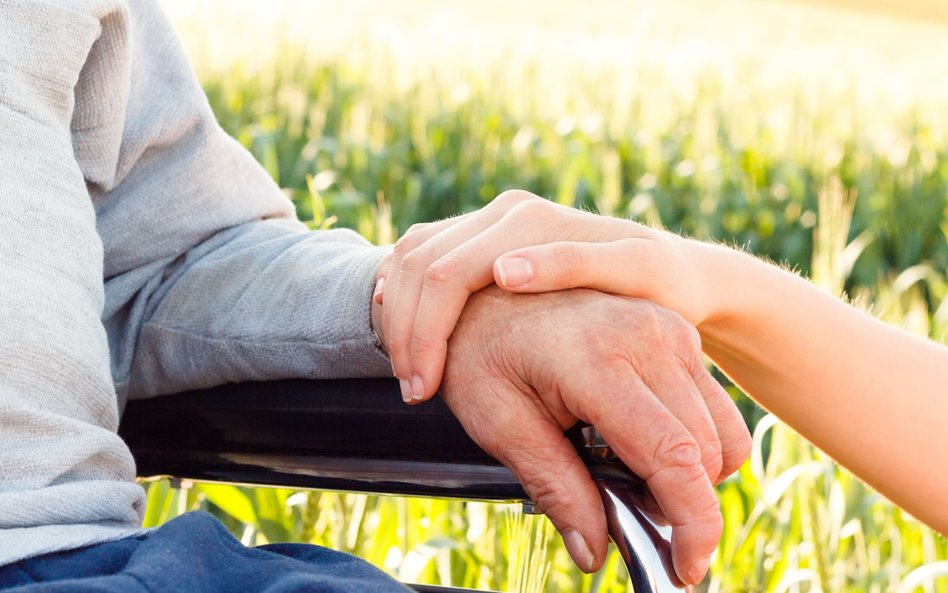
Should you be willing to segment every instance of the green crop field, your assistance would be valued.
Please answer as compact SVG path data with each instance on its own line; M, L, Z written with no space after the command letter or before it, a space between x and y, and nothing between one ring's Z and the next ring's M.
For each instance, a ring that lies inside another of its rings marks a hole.
M566 204L639 219L695 236L730 242L790 266L891 322L941 341L948 338L948 29L942 17L925 19L925 2L911 2L910 19L892 17L898 10L865 13L774 1L610 0L528 2L403 0L399 2L288 0L271 2L167 0L166 5L185 42L220 123L256 156L314 227L350 226L377 243L391 242L410 225L482 206L503 189L521 187ZM755 435L754 455L738 474L718 487L726 528L703 588L712 592L948 592L948 542L890 504L730 387ZM583 575L572 567L562 545L542 518L521 518L504 505L201 485L179 492L160 481L149 486L149 524L157 524L191 508L206 508L218 516L247 544L302 540L356 553L404 580L512 591L627 591L627 577L616 553L597 575Z

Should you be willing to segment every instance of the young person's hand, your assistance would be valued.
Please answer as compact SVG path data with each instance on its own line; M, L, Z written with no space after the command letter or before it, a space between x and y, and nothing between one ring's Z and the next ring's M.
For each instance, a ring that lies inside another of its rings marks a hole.
M589 290L573 290L533 295L516 295L490 287L471 296L450 339L442 396L474 440L511 469L561 534L575 563L586 572L600 567L606 555L606 523L601 500L587 470L563 432L579 419L595 426L626 465L645 480L663 516L671 526L674 568L684 583L698 583L703 577L722 530L722 520L713 485L735 470L750 453L750 436L736 407L703 365L697 332L678 315L646 301L616 297Z
M461 216L433 223L415 225L398 241L392 254L380 267L375 300L382 304L381 327L395 376L399 379L406 402L417 402L432 396L441 382L448 340L470 294L494 282L494 260L506 252L522 247L556 241L615 241L639 234L659 238L661 234L626 220L604 217L558 205L523 191L510 191L502 194L483 209Z

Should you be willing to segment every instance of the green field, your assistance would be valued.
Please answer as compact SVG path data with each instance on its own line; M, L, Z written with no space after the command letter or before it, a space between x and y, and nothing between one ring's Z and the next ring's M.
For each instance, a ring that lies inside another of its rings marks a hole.
M523 187L559 202L646 221L703 238L727 241L800 270L829 290L843 293L883 318L942 341L948 333L948 25L779 2L670 0L666 3L610 0L530 2L413 0L391 3L287 0L279 3L168 0L165 5L183 36L214 110L225 128L252 151L314 226L350 226L380 244L392 241L411 224L479 207L505 188ZM731 388L755 433L755 454L736 476L719 487L726 531L704 586L710 591L948 591L948 545L946 541L888 503ZM518 591L626 591L626 576L615 554L601 573L586 577L571 568L564 549L541 519L514 520L505 506L201 485L182 494L161 483L149 487L151 525L198 506L218 514L244 542L307 541L352 551L406 580Z

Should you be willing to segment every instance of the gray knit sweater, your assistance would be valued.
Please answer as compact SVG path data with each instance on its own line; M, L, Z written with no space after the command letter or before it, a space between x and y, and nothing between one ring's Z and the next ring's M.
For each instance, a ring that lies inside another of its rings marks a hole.
M309 232L294 219L293 208L252 157L218 127L174 33L153 0L0 0L0 565L36 555L123 537L138 532L145 502L130 453L115 433L125 397L146 397L235 380L300 377L382 376L391 372L370 328L369 311L374 272L383 253L350 231Z

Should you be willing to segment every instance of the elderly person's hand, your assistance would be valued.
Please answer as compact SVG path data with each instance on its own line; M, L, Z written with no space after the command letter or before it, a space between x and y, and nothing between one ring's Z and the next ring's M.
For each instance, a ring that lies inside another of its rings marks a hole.
M513 249L556 241L609 241L627 236L626 221L599 216L555 204L524 191L512 190L502 194L481 210L437 222L414 225L397 243L391 256L381 264L375 298L383 305L381 325L395 375L400 381L403 399L408 403L421 401L433 395L441 382L448 340L470 294L493 283L492 267L496 258Z
M474 440L511 469L563 536L572 558L586 572L600 568L606 554L607 530L601 500L588 472L562 431L580 419L596 427L628 467L645 479L665 518L671 524L673 559L677 574L685 583L696 583L704 576L723 527L712 484L738 467L749 451L750 437L730 398L703 367L697 332L676 314L644 301L611 296L585 289L533 295L515 295L491 287L472 295L451 337L442 395Z

